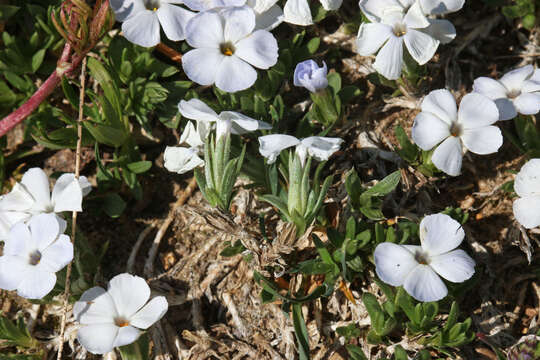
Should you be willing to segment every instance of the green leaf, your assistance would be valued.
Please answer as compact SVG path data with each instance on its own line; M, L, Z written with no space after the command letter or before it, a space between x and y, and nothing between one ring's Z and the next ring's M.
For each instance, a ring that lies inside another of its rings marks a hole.
M4 21L6 21L16 13L19 11L20 7L9 5L2 5L4 4L0 5L0 21L6 22Z
M26 326L22 317L18 317L16 324L15 324L10 320L2 315L0 311L0 344L7 346L16 346L26 348L32 348L38 345L36 340L32 338L26 327Z
M400 156L406 161L410 163L414 163L417 159L419 154L419 150L417 146L412 143L409 139L404 129L399 125L397 125L394 131L397 139L401 147L401 149L397 151Z
M406 351L399 345L398 345L395 347L394 360L408 360L408 357Z
M31 64L32 72L36 72L39 69L43 62L46 51L46 49L41 49L32 56Z
M341 89L342 85L342 83L341 76L336 72L332 72L327 76L329 87L333 90L334 94L338 94Z
M233 245L229 242L225 242L228 243L228 246L220 252L220 256L225 257L232 257L241 253L247 249L245 248L240 240L237 240Z
M352 323L347 326L335 328L338 335L343 336L345 337L346 341L350 340L350 339L359 337L362 333L361 329L354 323Z
M152 166L152 162L150 161L137 161L139 162L135 162L129 163L127 164L127 168L132 172L136 174L140 174L145 172L149 170Z
M310 360L309 341L309 335L302 312L302 304L292 304L292 315L293 325L295 330L295 334L298 344L298 351L300 360Z
M116 193L112 193L105 196L103 204L103 209L106 214L112 218L116 218L120 216L124 211L127 205L125 201Z
M346 345L346 349L349 355L351 360L368 360L363 351L359 346L353 345Z
M394 190L400 182L401 178L401 174L400 170L397 170L380 181L374 186L364 192L361 196L366 197L383 196L388 194Z
M276 207L289 222L290 220L290 216L289 214L287 205L282 199L277 196L268 194L269 195L263 195L259 196L259 200L267 202Z

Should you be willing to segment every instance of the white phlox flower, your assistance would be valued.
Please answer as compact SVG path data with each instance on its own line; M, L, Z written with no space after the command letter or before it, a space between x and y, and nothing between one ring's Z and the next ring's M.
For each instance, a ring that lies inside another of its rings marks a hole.
M295 152L300 160L303 167L308 155L314 158L318 161L326 161L339 149L344 139L314 136L308 138L300 139L290 135L273 134L259 137L259 151L267 160L268 164L274 163L282 150L295 146Z
M442 89L430 92L424 99L421 106L422 111L415 118L412 130L412 138L419 147L426 151L435 148L431 160L436 167L451 176L458 176L461 171L463 153L467 151L477 154L484 155L497 152L503 142L503 138L500 129L492 125L499 120L499 112L494 102L488 98L478 93L472 93L465 95L462 99L458 110L454 96L447 90Z
M185 0L184 4L195 11L204 11L228 7L241 6L246 5L252 8L256 16L256 24L255 29L271 30L278 26L283 20L283 10L276 4L278 0L198 0Z
M525 115L532 115L537 114L540 110L540 69L535 69L532 65L528 65L511 71L498 80L486 77L477 78L474 82L473 86L473 90L486 96L495 101L500 113L500 120L508 120L516 117L518 113Z
M313 19L311 11L308 0L287 0L283 10L284 12L284 21L288 23L305 26L314 24ZM320 0L321 4L325 10L330 11L336 10L340 8L342 4L343 0Z
M164 153L164 165L167 170L180 174L186 173L198 167L204 166L204 161L198 156L202 154L206 137L205 132L201 133L201 128L204 128L204 123L198 121L197 130L192 122L188 122L180 138L180 144L186 144L190 147L181 147L183 146L173 147L167 146Z
M0 240L5 239L11 226L20 221L28 221L32 215L43 213L60 213L66 211L82 211L82 198L91 191L91 186L86 177L80 176L78 182L75 178L75 175L71 173L61 175L57 180L54 186L51 194L49 183L49 179L43 170L39 168L30 168L23 176L21 182L16 184L10 193L0 197Z
M107 291L100 287L94 287L84 292L80 299L74 304L73 313L75 318L81 325L78 331L77 337L82 346L88 351L94 354L104 354L113 350L113 348L130 344L136 341L141 333L140 329L147 329L163 317L168 308L167 300L162 296L154 297L149 301L151 291L145 280L140 277L125 273L116 276L110 280Z
M419 3L411 0L403 0L403 4L396 0L360 0L360 8L372 23L361 23L356 42L358 53L363 56L368 56L378 52L373 67L386 78L394 80L400 77L403 65L403 47L404 43L412 58L421 65L427 63L433 56L440 42L431 36L421 31L430 25Z
M253 85L257 78L257 71L253 68L268 69L277 63L278 55L278 48L277 41L271 33L265 30L255 30L256 23L254 10L247 6L206 11L198 14L186 26L186 40L194 49L187 52L182 59L182 64L184 71L189 79L201 85L210 85L214 84L220 89L227 92L234 92L247 89Z
M231 133L237 135L239 135L258 130L268 130L273 127L266 122L253 119L237 112L229 111L222 111L219 115L212 109L202 101L194 98L187 101L181 100L178 107L181 114L185 117L192 120L196 120L199 125L201 122L205 129L209 129L214 123L216 127L216 136L218 139Z
M361 24L356 42L358 53L363 56L368 56L378 52L373 67L381 74L389 79L394 80L400 77L403 64L403 43L413 59L422 66L432 58L440 43L447 43L455 38L455 28L449 21L445 20L428 18L429 15L442 14L459 10L463 6L464 0L360 0L359 4L362 11L371 22Z
M110 3L115 14L116 20L122 22L122 31L125 37L133 43L145 47L149 47L156 46L160 41L160 24L168 39L175 41L185 40L185 26L195 13L174 4L183 4L183 1L175 0L111 0Z
M540 159L530 159L521 169L519 173L516 176L514 186L515 191L520 198L515 200L513 204L513 211L516 219L523 227L530 229L540 226Z
M315 61L311 60L307 60L296 65L294 73L294 85L300 87L304 87L308 90L313 93L328 87L328 83L327 76L328 71L326 63L323 60L323 66L319 67Z
M40 214L32 217L28 224L20 222L12 226L4 245L3 254L0 258L0 288L7 290L17 290L17 295L30 299L40 299L47 295L55 286L57 277L55 273L64 268L73 258L73 246L68 236L63 234L66 228L66 222L53 214Z
M449 216L444 214L427 215L420 223L420 234L421 246L407 245L402 245L386 242L378 244L374 252L374 260L378 277L384 282L393 286L403 286L406 291L418 301L426 302L442 300L449 292L441 277L451 282L458 283L468 280L474 273L475 261L461 249L453 250L461 244L465 234L460 224Z

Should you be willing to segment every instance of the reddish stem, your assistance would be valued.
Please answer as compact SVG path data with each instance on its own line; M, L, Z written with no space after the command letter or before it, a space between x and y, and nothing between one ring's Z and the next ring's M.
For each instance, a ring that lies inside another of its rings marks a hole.
M16 110L0 121L0 137L5 135L10 130L29 116L32 112L36 110L41 103L46 100L59 84L63 75L67 75L74 71L78 67L84 56L80 55L74 56L70 65L68 62L71 52L71 47L67 42L58 63L57 68L30 98ZM67 63L69 66L63 73L59 73L63 67L64 69Z

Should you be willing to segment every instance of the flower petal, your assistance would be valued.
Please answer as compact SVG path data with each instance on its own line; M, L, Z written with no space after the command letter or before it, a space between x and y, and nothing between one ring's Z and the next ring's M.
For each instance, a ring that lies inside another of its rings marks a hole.
M240 40L252 33L255 27L255 13L250 7L246 6L240 7L232 7L221 10L220 15L225 21L224 24L224 40L229 41L235 44Z
M437 145L450 136L450 129L449 125L438 117L428 112L421 112L416 116L411 133L413 141L423 150L430 150Z
M76 179L74 174L62 174L56 182L52 192L52 204L53 202L55 212L72 211L82 211L82 205L83 191L80 182Z
M403 6L396 0L360 0L359 5L362 11L367 18L372 22L380 22L384 16L384 12L391 10L403 11Z
M403 23L409 28L409 32L412 29L418 29L427 28L430 24L421 7L419 2L415 1L410 6L408 10L403 19Z
M427 27L422 29L422 31L429 35L443 44L447 44L454 40L456 36L456 30L454 26L450 21L443 19L428 19L430 25Z
M55 214L39 214L31 218L29 225L32 236L33 243L36 245L38 250L42 251L48 247L51 243L57 239L59 235L60 225L57 220Z
M231 121L231 133L239 135L258 130L259 128L259 121L239 113L232 111L223 111L219 116L221 121Z
M540 92L540 69L536 69L533 76L528 80L525 81L522 87L522 92L526 93L539 92Z
M17 287L17 294L22 297L29 299L40 299L46 296L54 287L56 283L56 274L44 271L36 266L30 266L25 273L24 277Z
M430 15L440 15L458 11L464 6L465 0L420 0L420 3L424 12Z
M113 299L106 290L100 287L94 287L85 291L77 302L73 305L73 314L76 320L82 325L93 324L114 324L114 320L118 314Z
M177 147L166 147L164 154L164 165L167 170L173 172L180 174L183 174L193 170L197 167L204 166L204 161L199 157L197 153L197 149L193 148Z
M528 65L521 67L508 72L499 80L509 91L521 91L525 81L532 76L535 70L532 65Z
M26 222L30 219L32 215L28 213L22 212L0 211L0 241L5 241L9 237L9 233L11 229L16 223L21 222ZM4 253L6 251L4 246Z
M24 279L26 276L27 270L31 267L25 259L19 256L4 255L0 257L0 289L8 290L15 290Z
M533 115L537 114L540 110L540 92L536 93L523 93L514 99L514 104L518 113L525 115Z
M325 161L329 159L340 147L344 140L339 138L333 138L325 137L313 136L304 139L301 141L302 145L306 147L310 156L314 158L318 161Z
M255 82L257 78L257 71L249 64L235 55L232 56L225 56L217 71L215 85L221 90L232 93L250 88Z
M184 71L189 79L201 85L210 85L214 83L216 78L216 74L221 64L225 57L219 49L209 48L197 48L187 52L182 58L182 66Z
M512 101L506 98L501 98L494 101L496 106L497 106L499 113L499 120L503 121L512 119L516 117L518 113L514 104Z
M419 264L406 278L403 286L406 291L414 298L419 301L426 302L437 301L442 299L447 295L448 291L445 285L438 275L433 270L430 266Z
M499 112L494 102L484 95L477 93L469 93L462 98L458 112L458 122L462 125L464 129L471 129L483 127L493 124L499 120Z
M413 253L403 246L387 242L378 244L374 252L374 259L376 267L376 272L379 278L384 282L394 286L400 286L404 284L406 278L409 274L418 264L414 257Z
M214 122L218 121L218 114L211 108L205 103L198 99L194 98L187 101L181 100L178 106L181 115L189 119L198 121L209 122Z
M146 329L159 320L164 316L168 309L168 304L166 298L162 296L159 296L154 298L149 302L130 319L130 323L138 328L142 329Z
M125 37L131 42L137 45L145 47L152 47L156 45L160 42L160 27L158 17L153 11L148 10L144 10L135 14L122 23L122 31Z
M284 13L284 21L288 23L305 26L311 25L313 24L313 20L310 8L307 0L287 0L283 9Z
M217 11L212 10L208 11L202 12L193 17L188 23L186 27L186 40L191 47L198 48L213 48L219 50L220 44L224 42L223 25L223 21Z
M446 253L454 249L459 246L465 237L465 233L462 226L458 222L448 215L439 213L437 214L429 215L423 218L420 224L420 239L423 250L427 252L429 256L434 256Z
M341 7L343 0L320 0L321 3L323 8L327 11L333 11L338 9Z
M25 256L27 252L37 249L37 245L32 237L29 227L25 224L21 222L11 227L8 237L4 244L3 253L4 255Z
M113 344L113 347L118 347L130 344L136 341L139 337L141 333L141 331L132 326L125 326L119 328L118 333L115 340Z
M390 25L379 23L362 23L359 29L356 41L357 51L360 55L364 56L368 56L373 54L378 51L385 42L389 39L392 34L392 29Z
M204 143L204 139L201 138L201 134L197 131L195 127L194 122L189 121L181 134L179 144L186 144L193 148L203 147Z
M185 40L185 28L190 19L194 17L195 13L178 6L165 3L161 3L160 7L156 12L157 16L165 34L166 34L167 38L173 41Z
M496 80L491 78L485 77L480 77L475 79L473 85L473 91L482 94L490 99L494 100L507 97L507 90L503 84Z
M73 245L70 240L69 236L62 234L53 244L49 246L45 249L40 252L42 256L40 261L39 266L43 266L47 271L51 272L55 272L59 271L69 264L73 259Z
M461 136L461 140L466 148L473 153L483 155L496 153L503 143L503 137L499 128L495 126L488 126L484 127L464 130Z
M114 347L113 345L117 336L119 328L112 324L91 324L93 325L82 326L78 331L77 338L83 347L89 352L93 354L104 354L112 351Z
M150 289L146 282L143 278L125 273L118 275L111 279L109 283L108 292L111 296L116 306L119 315L129 319L138 311L139 311L148 300L150 296Z
M273 66L277 63L278 55L278 45L274 36L269 32L265 30L258 30L235 44L236 48L235 55L246 62L260 69L267 69Z
M433 153L431 160L436 167L440 170L452 176L457 176L461 173L462 159L462 146L459 138L451 136L453 137L449 137L438 146Z
M25 186L20 184L21 183L16 183L13 187L11 191L7 194L0 197L0 211L30 211L34 202L34 199Z
M49 206L51 201L50 197L51 195L50 191L49 180L47 176L43 170L39 168L31 168L24 174L22 179L21 184L25 186L26 190L31 194L35 201L34 208L45 210Z
M435 39L429 35L423 32L415 30L409 29L407 33L404 36L404 41L407 48L411 56L421 65L427 63L433 56L439 45L439 41Z
M421 106L422 111L430 113L436 116L445 122L450 126L457 118L457 107L455 99L451 92L445 89L438 89L430 92L423 100Z
M540 226L540 195L536 195L534 196L528 196L515 200L513 204L513 209L514 215L517 221L525 228L530 229Z
M383 76L390 80L395 80L399 78L402 70L403 56L403 41L401 38L391 35L389 39L379 52L376 57L373 67Z
M138 0L110 0L110 5L115 15L115 19L120 22L124 21L131 16L141 11L147 10L146 9L143 2Z
M276 4L269 9L261 13L256 12L256 23L255 30L265 30L269 31L272 30L282 23L284 18L283 10Z
M536 195L540 195L540 159L531 159L524 165L522 167L519 172L516 176L514 184L514 188L516 192L520 197L524 197Z
M431 266L435 272L445 279L455 283L461 283L471 278L475 271L475 261L463 250L459 249L450 252L432 257L429 266Z
M268 165L275 162L281 151L287 148L298 145L301 142L296 137L288 135L273 134L271 135L262 136L258 138L260 146L259 147L259 151L263 157L267 158Z

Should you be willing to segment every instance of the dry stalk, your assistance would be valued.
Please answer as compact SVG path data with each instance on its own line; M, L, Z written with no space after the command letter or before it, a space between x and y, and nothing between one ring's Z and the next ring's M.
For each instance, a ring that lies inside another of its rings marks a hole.
M87 58L85 57L82 61L80 79L80 84L81 82L77 125L77 136L78 136L76 152L75 173L75 179L78 181L80 173L81 151L82 143L82 132L83 110L85 94L86 76L86 68ZM70 262L67 267L63 305L60 333L60 341L59 343L57 359L61 360L63 348L66 323L70 291L71 281L72 262ZM77 218L77 212L73 210L72 217L72 225L71 240L73 244L75 241Z
M145 263L144 269L144 273L146 277L152 276L154 270L153 266L156 255L161 241L167 230L174 218L175 214L177 208L185 204L197 186L197 182L194 176L190 181L187 187L173 206L167 217L159 229L155 237L151 247L148 254L148 257Z

